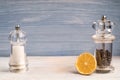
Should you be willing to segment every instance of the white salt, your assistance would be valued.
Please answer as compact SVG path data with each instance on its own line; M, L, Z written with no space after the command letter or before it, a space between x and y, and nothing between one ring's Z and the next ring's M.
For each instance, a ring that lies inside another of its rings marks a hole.
M17 65L21 64L25 64L26 60L26 54L25 56L24 46L12 46L12 52L11 57L13 61L11 61L15 64L19 64Z

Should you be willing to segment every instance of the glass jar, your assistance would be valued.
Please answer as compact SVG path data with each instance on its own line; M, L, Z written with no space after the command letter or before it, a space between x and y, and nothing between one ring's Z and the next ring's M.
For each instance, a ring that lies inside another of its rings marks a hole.
M25 32L20 29L19 25L17 25L16 27L15 25L15 30L11 31L9 37L10 42L11 46L11 51L9 65L10 68L8 69L12 72L23 72L27 70L28 70L28 63L26 54L25 49L26 39L27 41Z
M97 63L97 67L96 71L102 73L110 72L110 71L114 69L115 68L111 65L112 57L112 48L113 42L115 38L114 34L113 36L112 33L112 27L113 23L109 20L106 19L106 16L103 16L101 20L98 20L98 22L94 22L93 24L93 28L96 30L96 34L92 36L93 39L96 45L95 54L96 59Z

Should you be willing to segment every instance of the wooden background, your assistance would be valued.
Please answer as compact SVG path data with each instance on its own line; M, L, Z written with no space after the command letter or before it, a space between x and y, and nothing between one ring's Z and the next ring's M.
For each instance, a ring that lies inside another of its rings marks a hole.
M91 27L93 21L100 19L102 15L105 15L114 22L116 23L113 33L116 37L116 40L114 41L113 48L113 55L120 55L120 0L0 0L0 56L9 56L10 52L10 46L8 38L9 32L14 29L15 24L20 24L22 29L23 30L27 32L27 36L28 40L26 48L26 51L27 55L41 56L43 55L47 56L48 55L60 56L71 55L79 55L81 52L88 51L93 53L95 48L94 42L93 41L91 37L95 32Z

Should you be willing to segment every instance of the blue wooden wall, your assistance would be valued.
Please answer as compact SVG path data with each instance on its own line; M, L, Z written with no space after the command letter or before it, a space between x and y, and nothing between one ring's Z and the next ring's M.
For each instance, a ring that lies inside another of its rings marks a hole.
M113 33L116 37L116 40L114 41L113 48L113 55L120 55L120 0L0 0L0 56L9 56L10 52L10 45L8 39L9 32L14 29L15 24L20 24L23 30L27 32L28 42L27 41L26 51L27 55L41 56L42 55L52 55L57 56L62 55L60 56L69 55L79 55L81 52L88 51L93 53L95 48L95 47L94 43L91 37L95 32L91 27L93 21L100 19L102 15L105 15L114 22L116 23Z

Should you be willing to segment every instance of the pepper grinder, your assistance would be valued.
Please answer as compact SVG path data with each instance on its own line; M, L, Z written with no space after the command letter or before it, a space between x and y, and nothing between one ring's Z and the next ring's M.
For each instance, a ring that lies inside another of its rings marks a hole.
M102 16L101 20L96 21L98 22L93 22L93 25L92 26L94 30L95 28L96 34L95 33L92 37L96 45L95 54L94 52L96 59L97 63L97 67L96 72L103 73L107 73L113 70L114 70L114 68L111 64L112 58L112 49L113 41L115 40L115 36L112 34L113 26L114 25L113 22L112 23L109 19L108 21L106 16Z
M9 63L9 68L10 72L24 72L28 70L28 63L26 54L25 49L26 39L27 41L26 36L26 35L24 31L23 32L18 24L16 27L15 25L15 30L11 31L9 37L10 42L11 46L11 51Z

